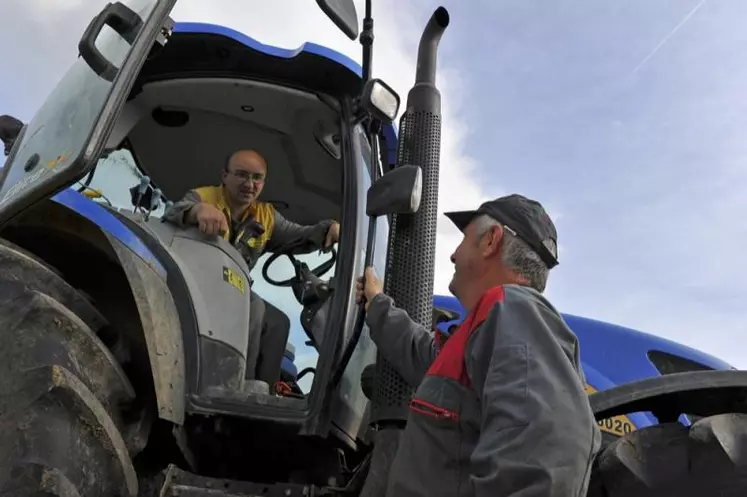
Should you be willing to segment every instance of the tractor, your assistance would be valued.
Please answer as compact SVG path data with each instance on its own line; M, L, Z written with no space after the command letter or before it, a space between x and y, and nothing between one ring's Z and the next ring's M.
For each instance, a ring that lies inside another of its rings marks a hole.
M371 74L373 23L371 0L366 0L362 31L353 0L316 0L320 8L343 33L362 44L362 67L322 46L308 44L295 52L268 47L242 34L216 25L175 23L169 16L176 0L142 0L110 3L89 23L78 44L78 58L31 120L17 132L0 175L0 447L0 495L152 496L383 495L390 463L406 421L412 389L378 353L367 332L363 307L355 302L355 283L369 264L385 277L385 291L418 322L431 327L441 119L436 77L437 47L451 19L443 6L434 11L421 34L415 79L395 134L393 123L401 107L399 94ZM746 372L709 371L672 374L631 383L590 395L597 419L650 410L661 423L628 434L604 447L591 478L589 496L742 495L743 489ZM224 240L163 222L158 214L192 187L213 184L227 155L239 147L258 148L268 160L272 177L262 195L289 219L307 225L322 219L339 219L342 237L330 257L312 269L294 247L284 247L262 261L261 277L251 274L236 248ZM279 364L283 388L245 379L250 293L295 300L297 313L268 312L282 327L298 321L318 360L297 374ZM109 180L103 189L93 186L118 161L117 154L129 157L127 167L139 181ZM688 428L674 421L683 413L703 417ZM369 365L373 380L365 394L360 380ZM280 261L287 260L285 276L269 275ZM129 198L132 209L110 198ZM311 385L302 389L300 375Z

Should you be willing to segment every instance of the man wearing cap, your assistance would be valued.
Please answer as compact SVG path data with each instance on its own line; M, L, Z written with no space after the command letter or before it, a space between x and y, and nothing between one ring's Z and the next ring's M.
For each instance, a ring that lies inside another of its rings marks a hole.
M593 461L600 447L601 437L584 389L578 340L552 305L543 296L549 270L557 264L557 232L540 203L515 194L484 203L475 211L452 212L445 214L465 235L451 258L456 268L449 288L469 314L439 352L429 331L415 322L382 291L382 285L371 268L367 268L364 281L358 282L358 300L365 300L370 333L380 352L416 390L410 404L408 420L390 471L387 497L421 496L478 497L585 497Z

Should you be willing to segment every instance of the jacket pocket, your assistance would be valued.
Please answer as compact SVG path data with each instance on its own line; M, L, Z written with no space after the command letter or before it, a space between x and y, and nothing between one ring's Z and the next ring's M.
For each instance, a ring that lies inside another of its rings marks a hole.
M460 417L458 413L451 410L440 407L420 399L415 398L410 401L410 409L415 412L436 419L458 422Z

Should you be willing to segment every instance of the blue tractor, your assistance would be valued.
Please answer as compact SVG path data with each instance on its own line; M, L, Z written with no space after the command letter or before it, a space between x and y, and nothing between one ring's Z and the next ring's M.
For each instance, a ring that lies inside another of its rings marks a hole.
M323 12L352 40L361 40L363 67L329 49L308 43L295 52L269 47L222 26L174 23L169 16L176 0L135 0L109 3L88 25L77 48L80 56L26 126L5 118L6 157L0 182L0 495L150 496L383 495L392 456L406 419L412 388L378 353L366 330L363 308L354 302L356 280L368 264L385 277L385 289L411 317L425 326L434 326L433 291L441 115L435 76L438 44L450 20L445 8L436 9L421 35L415 81L395 135L393 121L399 112L400 98L385 82L371 77L373 25L371 0L366 1L361 32L353 0L316 0ZM746 378L740 371L687 371L630 382L609 376L614 386L589 396L599 421L639 412L652 412L660 423L627 433L603 449L591 479L590 496L723 496L744 494ZM221 167L229 153L244 147L257 149L269 160L272 177L262 193L286 217L303 225L330 218L341 222L340 243L328 258L316 259L287 247L265 258L253 275L235 247L226 241L160 221L164 206L195 186L217 184ZM256 292L274 305L266 318L296 338L275 385L246 380L250 293ZM676 421L682 414L699 417L690 427ZM366 368L373 378L365 393L360 381Z

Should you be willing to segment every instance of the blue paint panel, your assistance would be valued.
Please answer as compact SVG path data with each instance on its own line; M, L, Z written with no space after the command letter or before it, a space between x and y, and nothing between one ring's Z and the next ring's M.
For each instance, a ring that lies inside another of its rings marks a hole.
M336 63L346 68L356 76L362 77L362 68L358 63L341 53L324 46L308 42L295 49L286 49L264 44L240 32L224 26L207 23L191 22L179 22L174 25L173 32L178 33L213 34L227 37L236 41L253 50L269 55L281 58L290 59L303 52L320 56ZM393 122L384 125L383 131L387 141L389 162L393 165L396 161L397 132Z
M89 220L124 244L159 274L162 278L166 279L167 273L165 269L149 249L144 245L140 239L105 208L73 189L68 188L55 195L52 200L69 208Z
M293 378L297 377L298 371L297 367L292 360L287 357L283 357L281 365L281 370Z

